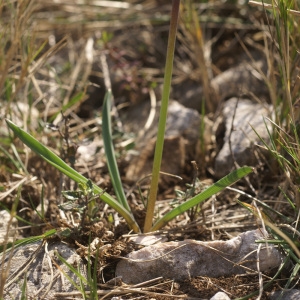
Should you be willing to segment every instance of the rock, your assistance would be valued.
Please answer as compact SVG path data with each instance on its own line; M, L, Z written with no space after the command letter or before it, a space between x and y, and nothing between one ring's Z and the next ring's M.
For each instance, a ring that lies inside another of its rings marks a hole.
M186 156L185 147L185 141L182 137L178 136L172 137L166 137L164 140L164 144L163 157L161 167L161 171L167 173L176 175L181 174L184 166ZM127 179L133 181L137 181L144 178L152 172L153 160L155 148L156 139L150 139L145 146L139 150L137 155L133 156L127 169L126 176ZM161 176L161 179L168 182L174 178L167 176ZM168 154L172 153L172 155Z
M215 294L210 300L230 300L230 299L226 293L223 292L219 292Z
M146 281L160 276L180 281L198 276L206 276L210 277L229 276L235 274L243 274L250 269L257 270L257 252L258 246L254 241L263 237L260 229L253 231L248 231L228 241L220 241L204 242L192 240L188 240L177 242L173 242L161 243L147 247L129 254L128 257L118 263L116 270L116 276L121 276L124 282L134 284ZM272 244L261 248L259 253L260 267L260 271L267 271L279 266L281 262L281 256L279 251Z
M99 149L103 148L103 141L96 138L96 139L89 143L80 145L79 146L76 152L76 153L78 156L77 160L78 159L82 160L86 163L91 162L96 162L96 160L98 165L99 163L99 167L104 165L104 163L98 162L97 159L97 152L99 152Z
M258 70L262 70L263 74L267 74L268 70L267 66L267 62L262 52L258 51L252 51L251 55L254 59L252 62L247 55L243 53L238 59L236 64L230 68L222 72L211 80L211 87L213 91L210 91L215 94L214 101L211 105L215 106L222 101L231 97L235 97L243 95L250 96L255 95L256 97L269 99L269 92L264 80ZM174 98L179 100L180 103L187 107L201 111L204 97L203 87L198 82L188 79L184 83L174 87Z
M14 238L15 237L17 232L18 222L16 218L14 217L12 220L9 229L8 227L11 217L10 213L6 211L0 211L0 245L2 245L4 243L13 242ZM8 230L7 240L5 240L5 237L7 233Z
M278 291L272 292L272 294L270 296L270 300L278 300L276 299L285 300L296 300L300 299L300 290L295 289L291 289L291 290L282 291Z
M216 157L215 164L215 173L216 177L220 178L228 174L234 166L233 156L239 166L249 165L250 166L254 166L258 163L254 150L254 144L262 144L257 134L265 141L268 143L269 139L268 131L264 122L264 117L267 117L270 113L271 108L267 105L256 104L247 99L232 98L224 103L223 113L225 120L225 134L223 147ZM233 129L232 131L232 119L234 116ZM238 104L235 112L235 107L238 100ZM268 126L271 133L272 131L271 127ZM231 143L231 151L230 148L230 141Z
M38 127L39 114L38 110L34 107L30 106L28 103L24 103L20 101L16 102L11 102L8 107L8 104L2 105L0 101L0 115L6 117L13 122L18 126L23 128L24 126L24 120L26 120L27 124L30 128L37 129ZM1 125L0 129L1 135L8 135L9 132L5 122ZM7 113L7 107L9 113Z
M229 99L227 98L242 95L246 95L250 96L252 94L259 96L268 94L268 89L263 77L257 70L262 70L265 75L267 72L267 61L264 59L258 59L254 62L250 62L249 58L244 61L236 66L229 69L223 72L217 76L212 80L212 85L215 89L219 96L220 100Z
M196 160L197 152L197 147L199 139L200 117L197 111L192 109L187 108L175 101L171 101L168 109L168 113L165 136L164 152L162 162L161 171L172 174L181 174L184 166L192 160ZM128 112L125 122L127 126L126 131L140 133L136 141L136 149L138 154L130 158L130 163L126 173L126 178L136 181L142 178L152 172L153 158L156 140L158 118L159 114L158 109L152 125L147 130L143 130L147 117L149 113L150 107L144 104L139 104ZM164 179L169 177L163 176Z
M4 263L0 269L0 274L8 267L8 277L5 283L4 294L5 295L4 300L17 299L21 299L22 291L22 287L25 275L27 277L26 292L27 297L34 299L55 299L54 293L58 292L71 292L77 289L70 283L70 282L64 274L67 274L78 286L79 282L78 277L64 264L56 256L55 251L57 251L66 261L77 269L79 268L82 275L86 278L86 273L84 270L83 263L79 255L75 253L73 249L69 248L67 245L57 242L41 245L42 242L38 242L20 247L14 251L10 261L10 265L8 265L10 253L7 253ZM32 258L34 259L28 264L28 261Z
M138 235L131 236L129 237L129 241L131 241L138 245L149 246L158 243L165 242L167 241L167 237L163 235L159 234L136 234Z

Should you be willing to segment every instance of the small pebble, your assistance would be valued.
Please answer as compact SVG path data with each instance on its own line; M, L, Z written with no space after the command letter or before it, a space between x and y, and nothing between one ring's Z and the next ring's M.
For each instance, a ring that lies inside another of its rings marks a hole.
M219 292L215 294L210 300L230 300L230 299L226 293L223 292Z

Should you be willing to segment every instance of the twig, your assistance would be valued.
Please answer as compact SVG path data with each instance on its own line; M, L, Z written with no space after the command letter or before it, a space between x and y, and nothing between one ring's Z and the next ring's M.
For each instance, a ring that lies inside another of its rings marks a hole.
M156 112L157 102L156 96L154 91L151 87L149 90L150 101L151 105L149 115L147 120L145 124L143 129L139 132L139 137L143 137L144 136L146 132L151 126L154 120Z
M257 266L259 281L259 294L257 298L257 300L260 300L262 296L263 292L263 283L262 272L260 270L260 259L259 255L262 245L263 244L259 244L258 246L257 253Z

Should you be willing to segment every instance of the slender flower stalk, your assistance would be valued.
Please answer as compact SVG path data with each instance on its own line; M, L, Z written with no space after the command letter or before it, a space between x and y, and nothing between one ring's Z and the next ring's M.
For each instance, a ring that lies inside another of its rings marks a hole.
M166 127L167 114L171 84L173 67L174 54L179 14L180 0L173 0L172 7L170 27L168 44L163 88L162 99L158 128L158 131L153 164L152 175L149 197L147 205L147 210L145 222L144 227L144 232L148 232L151 230L154 212L155 204L157 196L158 188L159 177L163 150L165 129Z

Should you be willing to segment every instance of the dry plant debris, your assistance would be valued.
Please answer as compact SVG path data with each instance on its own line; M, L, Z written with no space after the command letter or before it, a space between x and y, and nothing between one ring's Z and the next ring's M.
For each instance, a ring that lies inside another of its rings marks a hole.
M134 153L134 143L139 133L126 130L129 126L125 121L131 108L147 101L159 102L163 75L170 6L169 1L88 1L88 5L76 0L61 1L48 1L36 0L0 4L1 12L0 91L1 95L0 112L1 165L0 174L0 203L11 209L14 201L18 196L19 233L25 237L41 234L47 230L57 228L62 232L68 231L68 235L60 235L55 238L74 246L84 260L90 253L94 259L97 255L98 294L104 297L119 295L125 299L141 296L145 299L163 299L191 297L210 298L218 291L223 291L231 297L242 297L260 288L257 275L211 278L199 277L181 282L159 279L155 282L148 282L143 286L110 285L119 258L141 247L129 242L127 227L114 212L102 203L96 203L99 209L94 219L85 222L83 227L78 226L82 221L77 210L65 212L57 207L64 202L60 191L77 188L72 183L10 136L4 123L4 118L8 117L17 122L93 181L111 193L111 184L104 158L101 125L101 107L106 85L103 67L103 57L107 64L115 100L114 118L115 144L119 157L119 165L130 203L142 223L144 216L144 208L141 198L147 196L148 185L147 178L141 181L138 189L126 175L131 161L128 157ZM206 151L199 154L200 182L214 180L214 160L219 149L224 131L219 123L219 103L238 90L242 92L234 96L250 95L252 99L271 102L265 89L243 89L244 83L238 83L229 89L232 71L241 71L245 59L244 46L251 48L252 57L257 63L264 56L267 25L262 25L266 17L263 10L222 1L199 3L195 1L195 8L205 32L202 54L199 59L199 44L188 25L184 9L181 20L176 53L172 96L182 104L202 112L211 124L210 137L204 136L209 141ZM230 238L249 229L256 229L259 225L251 214L237 205L236 200L251 201L247 196L229 190L205 203L192 223L188 214L184 214L168 225L162 233L171 241L181 241L188 238L206 241ZM290 218L294 215L287 207L284 197L278 199L278 185L282 185L291 200L299 194L292 178L283 178L276 163L262 161L251 180L254 188L243 181L237 188L241 191L253 194ZM171 199L177 199L174 190L186 190L185 184L193 181L193 168L188 159L181 158L181 180L161 181L157 214L167 211L172 204ZM288 273L262 293L261 299L268 299L270 291L282 286L288 279ZM202 95L216 98L212 105L201 106ZM212 87L219 87L219 93L212 94L208 92L210 80ZM201 78L203 62L208 69L207 78ZM272 65L276 57L269 55L266 62ZM249 73L255 73L259 79L258 67L254 66ZM264 274L264 282L270 280L272 274ZM299 75L294 78L295 87L299 86ZM56 293L57 298L68 295ZM39 226L28 225L29 220ZM295 288L300 286L296 277Z

